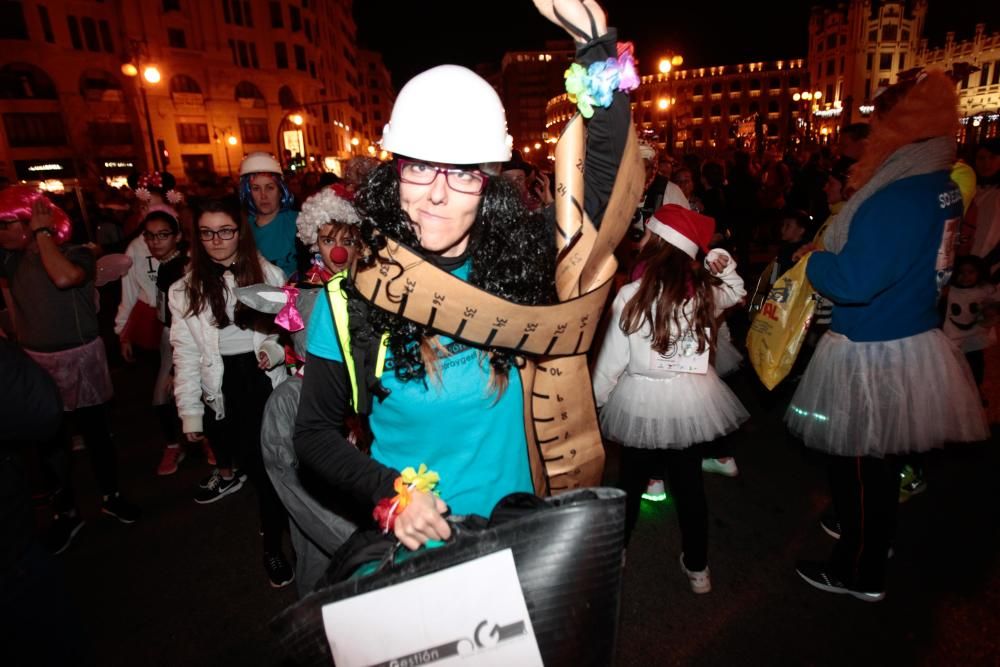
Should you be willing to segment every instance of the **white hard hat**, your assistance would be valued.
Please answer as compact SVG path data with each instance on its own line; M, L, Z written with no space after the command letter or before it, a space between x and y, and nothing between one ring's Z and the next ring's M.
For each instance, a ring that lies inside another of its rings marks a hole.
M505 112L499 97L491 85L469 69L454 65L442 65L423 72L406 83L397 96L389 122L384 126L381 148L396 154L428 161L453 164L478 164L510 160L513 138L508 134Z
M276 159L266 152L252 152L247 155L240 164L240 176L257 173L273 173L278 175L282 175L282 170L280 165Z

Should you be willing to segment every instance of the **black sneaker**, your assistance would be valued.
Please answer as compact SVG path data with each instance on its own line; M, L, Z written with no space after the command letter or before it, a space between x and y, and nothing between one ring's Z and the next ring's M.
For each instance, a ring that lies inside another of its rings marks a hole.
M70 545L72 541L85 524L76 514L55 514L52 521L41 542L51 554L58 555L65 551Z
M103 497L101 509L101 513L114 518L125 524L131 524L136 522L140 516L140 512L138 508L125 500L117 493Z
M214 468L210 475L202 479L199 483L199 488L204 489L208 488L211 481L215 476L220 475L219 468ZM241 483L246 483L248 476L237 467L233 467L232 472L233 470L234 477L238 477Z
M294 579L294 572L291 566L281 552L265 552L263 562L271 587L276 588L282 588L290 584Z
M235 475L228 479L223 478L220 472L216 469L206 482L206 486L198 491L194 499L198 504L207 504L212 503L227 495L237 492L242 487L243 482L239 475Z
M885 596L885 591L863 591L850 588L833 574L828 565L820 562L806 561L799 561L795 570L802 579L815 588L828 592L840 594L848 594L858 599L868 602L874 602L881 601Z
M820 526L824 532L833 538L839 540L841 536L841 525L832 509L824 513L820 519Z

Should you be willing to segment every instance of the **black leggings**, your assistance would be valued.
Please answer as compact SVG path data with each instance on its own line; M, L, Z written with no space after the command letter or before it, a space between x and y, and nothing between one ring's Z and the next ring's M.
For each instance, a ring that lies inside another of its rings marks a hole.
M701 462L704 451L703 446L697 445L681 450L635 448L626 446L622 448L622 478L620 486L626 493L626 545L638 520L642 494L650 477L665 476L674 502L680 527L685 565L691 571L701 571L707 566L707 544L708 540L707 505L702 476Z
M117 458L109 426L108 403L80 408L64 414L60 429L56 436L44 445L40 454L42 469L46 482L53 491L54 510L61 513L76 509L76 502L72 487L71 427L75 425L84 440L100 490L103 495L112 495L118 491Z
M260 437L261 425L265 405L272 391L271 381L260 368L255 353L223 356L224 370L222 391L224 398L225 418L217 421L215 412L209 407L204 416L204 430L210 440L219 468L230 468L237 464L247 473L257 492L265 551L276 551L280 549L283 532L287 526L287 514L264 468L262 457Z

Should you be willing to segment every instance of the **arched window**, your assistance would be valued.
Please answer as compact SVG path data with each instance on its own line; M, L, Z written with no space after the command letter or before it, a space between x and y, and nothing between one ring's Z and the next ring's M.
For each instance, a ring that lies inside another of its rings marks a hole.
M252 83L247 81L242 81L236 86L235 93L236 100L243 106L249 108L266 108L266 101L262 93L258 87Z
M203 94L199 85L192 77L182 74L173 76L170 82L170 91L172 94L177 93L184 93Z
M119 80L112 74L103 70L89 69L84 71L80 78L80 94L87 101L120 101L122 97L122 86Z
M56 88L53 82L45 72L36 66L24 63L11 63L0 68L0 99L50 99L54 100L58 98Z
M298 103L292 90L286 85L279 88L278 95L279 103L282 109L291 109L297 107Z

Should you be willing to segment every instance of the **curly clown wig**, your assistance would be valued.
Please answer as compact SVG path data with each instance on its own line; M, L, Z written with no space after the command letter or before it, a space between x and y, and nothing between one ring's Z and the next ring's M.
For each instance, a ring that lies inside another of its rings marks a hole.
M354 206L345 196L343 190L339 193L332 187L321 190L304 201L297 217L297 237L313 251L317 250L317 245L318 232L323 225L332 223L356 226L360 224L360 218L355 210Z

